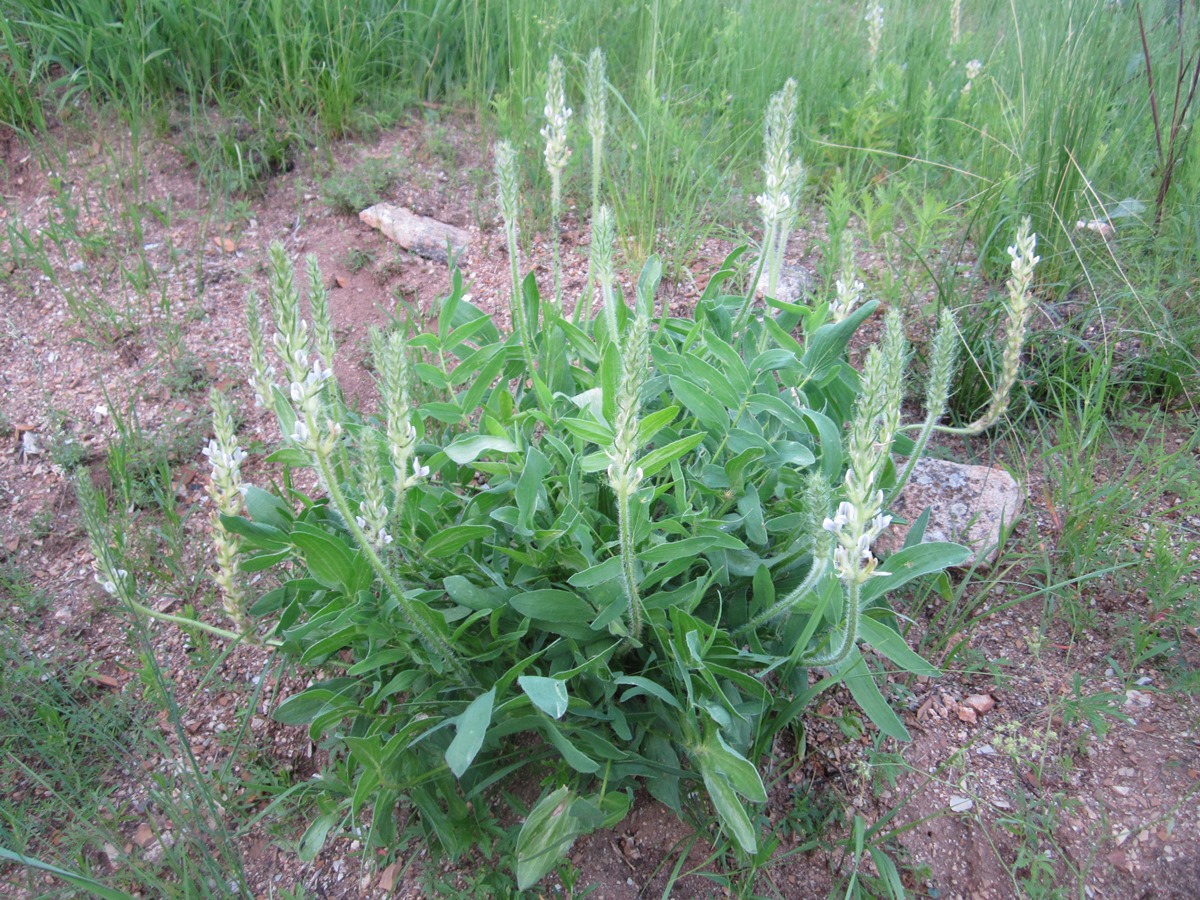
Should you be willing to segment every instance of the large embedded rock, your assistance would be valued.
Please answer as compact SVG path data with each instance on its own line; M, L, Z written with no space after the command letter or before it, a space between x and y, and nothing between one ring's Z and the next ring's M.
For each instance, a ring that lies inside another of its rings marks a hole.
M467 231L429 217L420 216L405 208L388 204L378 204L360 212L359 219L369 226L380 230L383 234L403 247L425 258L448 263L447 247L455 257L465 254L469 248L470 238Z
M948 541L962 544L972 549L972 554L962 565L987 567L994 563L998 552L1001 529L1011 524L1019 514L1024 500L1024 491L1009 473L1001 469L932 459L922 459L917 462L906 486L889 511L894 517L911 523L928 507L930 516L924 537L925 541ZM902 547L908 532L908 525L893 525L876 541L875 552L881 555L894 552Z

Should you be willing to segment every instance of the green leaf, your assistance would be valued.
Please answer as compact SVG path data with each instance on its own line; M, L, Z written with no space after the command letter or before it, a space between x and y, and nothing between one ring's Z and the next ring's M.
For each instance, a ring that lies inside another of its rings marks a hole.
M940 677L941 671L912 650L901 635L888 626L873 619L868 615L862 615L859 621L860 636L878 652L908 672L929 677Z
M580 750L564 736L560 730L549 719L541 719L540 727L550 742L559 752L570 767L583 774L589 775L598 771L600 767L599 763L592 759Z
M286 531L290 528L293 516L290 508L277 496L253 485L248 485L244 488L243 496L247 512L254 521Z
M656 411L647 415L638 422L637 433L637 442L639 446L645 446L649 444L657 433L672 422L678 415L680 407L672 405ZM608 443L613 443L610 436Z
M969 549L956 544L945 542L929 542L905 548L893 554L881 563L881 569L889 574L883 575L878 574L863 585L861 593L864 602L870 601L896 589L906 583L918 577L961 564L971 554Z
M569 787L563 786L544 797L531 810L518 835L516 876L519 889L523 891L533 886L563 858L575 840L583 831L579 822L570 812L573 796Z
M495 687L477 698L455 719L456 735L445 752L445 760L456 777L461 778L468 768L482 746L486 731L491 719L495 696Z
M302 468L311 464L307 452L298 448L285 447L275 451L267 456L264 461L273 464L280 464L294 468Z
M537 447L531 445L525 453L524 467L517 484L514 495L519 512L517 529L527 533L532 527L532 520L536 510L539 496L544 490L544 480L552 469L550 461Z
M320 816L311 823L301 838L297 854L300 859L305 862L311 862L318 856L326 841L329 831L340 822L342 814L338 812L331 812Z
M706 739L705 751L709 760L717 772L726 777L732 787L749 801L757 803L765 803L767 799L765 787L755 766L727 744L718 729L712 727Z
M422 549L423 556L432 559L437 559L449 556L471 543L489 537L495 533L491 526L481 525L457 525L438 532L425 543Z
M529 697L532 703L538 708L555 719L561 718L568 709L569 701L566 685L561 679L539 676L520 676L517 680L521 688Z
M811 336L800 364L810 378L821 383L833 365L841 361L846 352L849 341L859 327L875 310L879 305L879 301L873 300L864 304L844 320L838 323L825 325L817 329Z
M496 353L485 363L473 377L473 382L466 392L459 398L460 405L467 411L472 411L482 404L483 397L492 387L498 376L512 355L512 351L508 348L504 348L504 352Z
M586 441L607 447L613 443L614 435L610 426L588 419L573 417L565 417L557 420L568 432Z
M647 258L639 277L636 289L636 309L638 314L653 318L654 314L654 297L663 273L661 261L657 255L653 254Z
M457 403L437 401L424 404L419 408L418 413L421 417L430 418L451 425L458 425L463 419L465 414L463 409Z
M252 547L270 550L285 548L290 546L289 534L271 525L257 522L252 522L244 517L221 514L220 519L221 525L229 532L240 536Z
M315 661L321 661L331 654L340 650L352 643L361 632L361 625L349 625L307 646L298 661L302 664L311 664Z
M689 453L702 443L706 436L703 432L698 432L650 451L638 461L637 466L642 469L644 477L650 477L675 460L679 459Z
M103 900L133 900L133 895L106 886L90 877L65 870L28 856L0 847L0 858L52 875Z
M699 762L699 766L713 806L723 827L743 852L751 855L757 853L757 834L749 817L728 780L703 762Z
M614 335L614 340L605 346L599 372L599 384L602 389L602 411L604 419L609 422L615 421L617 406L617 399L623 366L620 353L619 343Z
M862 710L883 733L900 741L907 741L911 739L907 729L882 695L865 660L859 651L856 649L835 669Z
M558 321L558 325L570 344L578 353L580 358L594 366L600 359L600 354L595 342L581 329L564 318Z
M823 475L832 482L839 481L842 469L841 430L833 420L826 416L808 409L803 409L799 411L807 421L821 449L821 470Z
M630 689L621 696L621 702L625 702L634 697L644 694L652 696L676 709L682 709L678 700L663 686L645 677L632 675L625 675L614 678L614 683L620 685L629 685Z
M638 557L643 563L652 564L664 563L681 558L693 558L714 546L718 542L711 536L702 536L656 545L638 553Z
M353 709L356 705L343 694L315 686L287 699L274 711L273 718L284 725L297 725L309 723L318 716L337 709Z
M721 369L732 384L735 393L740 399L750 392L752 383L751 376L741 356L731 345L720 338L715 332L710 331L704 336L705 346L719 360Z
M346 673L349 677L356 677L394 663L412 660L412 650L405 648L375 651L349 668Z
M583 589L596 587L619 578L621 574L621 561L619 556L614 556L597 565L576 573L568 579L568 583L575 587Z
M672 391L682 403L696 418L704 428L722 435L729 427L729 416L725 407L702 387L680 376L672 375L669 380Z
M483 588L476 585L463 576L455 575L443 579L443 585L447 593L454 602L469 609L478 610L492 610L504 605L507 601L509 591L500 587Z
M240 564L240 571L247 574L262 571L287 560L292 557L292 550L289 548L272 552L265 552L251 556L242 560Z
M328 588L339 588L349 593L354 576L353 554L345 542L311 526L298 522L291 535L291 542L303 556L313 578Z
M736 410L740 406L742 398L727 377L707 362L693 355L681 356L683 370L690 382L703 385L717 401L727 408Z
M512 453L518 451L518 447L506 438L484 434L476 434L460 438L444 448L444 452L448 458L459 465L463 465L473 462L481 455L489 451L500 453Z
M808 432L808 426L804 417L796 407L780 396L765 394L755 394L750 399L748 409L757 415L765 412L774 417L791 430L803 434Z
M597 611L579 595L570 592L552 589L544 589L518 594L510 599L511 606L523 615L552 623L581 624L591 622Z

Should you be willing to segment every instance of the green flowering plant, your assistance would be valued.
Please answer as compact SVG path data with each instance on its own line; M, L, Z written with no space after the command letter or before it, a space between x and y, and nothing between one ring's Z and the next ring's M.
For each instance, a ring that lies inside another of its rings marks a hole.
M677 318L655 308L659 262L648 260L629 304L614 281L612 215L599 207L592 253L604 307L594 321L572 322L513 261L512 329L506 334L467 297L458 271L428 328L396 327L371 339L381 401L377 415L361 416L341 401L332 372L332 331L317 318L311 339L286 252L272 246L268 303L276 331L267 339L257 301L251 302L253 385L278 418L283 444L266 459L286 470L274 491L248 486L219 505L215 525L230 616L238 629L322 674L275 710L277 721L307 727L334 755L320 785L338 802L312 824L300 847L311 855L337 826L362 827L374 846L395 842L397 805L407 805L451 856L465 852L485 833L476 820L495 785L524 771L550 782L517 834L517 881L523 889L543 877L578 835L622 820L639 785L677 812L700 790L737 848L755 854L760 840L753 809L768 797L757 764L781 729L794 727L816 694L843 683L881 733L901 741L909 734L879 688L881 665L932 676L939 671L906 646L886 596L912 579L961 563L968 550L950 543L922 543L919 523L903 549L879 561L871 545L890 522L885 503L903 481L892 456L917 456L943 413L954 368L955 324L945 317L935 344L925 420L909 440L900 414L908 352L899 313L888 313L883 337L857 372L847 360L848 343L878 302L800 305L730 292L740 249L714 273L691 315ZM767 236L787 236L801 171L785 147L794 88L776 100ZM497 147L499 198L510 245L517 245L516 179L511 147ZM263 569L277 572L275 585L246 609L233 579ZM228 433L218 433L213 462L235 471L242 458ZM266 360L268 342L279 358L280 384ZM322 280L309 262L310 304ZM301 490L300 469L312 470L312 490Z

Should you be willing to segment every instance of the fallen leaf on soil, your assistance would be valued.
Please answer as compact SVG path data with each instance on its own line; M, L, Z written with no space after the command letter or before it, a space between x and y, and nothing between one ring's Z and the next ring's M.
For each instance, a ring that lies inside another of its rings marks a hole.
M147 823L143 823L138 826L134 836L134 841L139 847L144 848L156 839L153 829Z
M111 676L102 674L92 674L89 679L98 685L112 689L118 689L120 686L119 682Z
M394 888L399 875L402 870L402 866L400 861L395 861L382 870L379 879L379 889L391 892Z
M348 282L344 277L340 276L335 276L334 281L335 287L344 289Z
M228 254L234 253L237 249L237 240L228 237L224 238L217 237L213 239L214 245L220 250Z

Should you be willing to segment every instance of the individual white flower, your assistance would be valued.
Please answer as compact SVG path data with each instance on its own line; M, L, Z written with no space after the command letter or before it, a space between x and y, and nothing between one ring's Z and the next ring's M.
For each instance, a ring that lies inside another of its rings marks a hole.
M427 477L430 473L430 468L427 466L422 466L420 463L419 457L414 456L412 463L414 478L420 478Z

